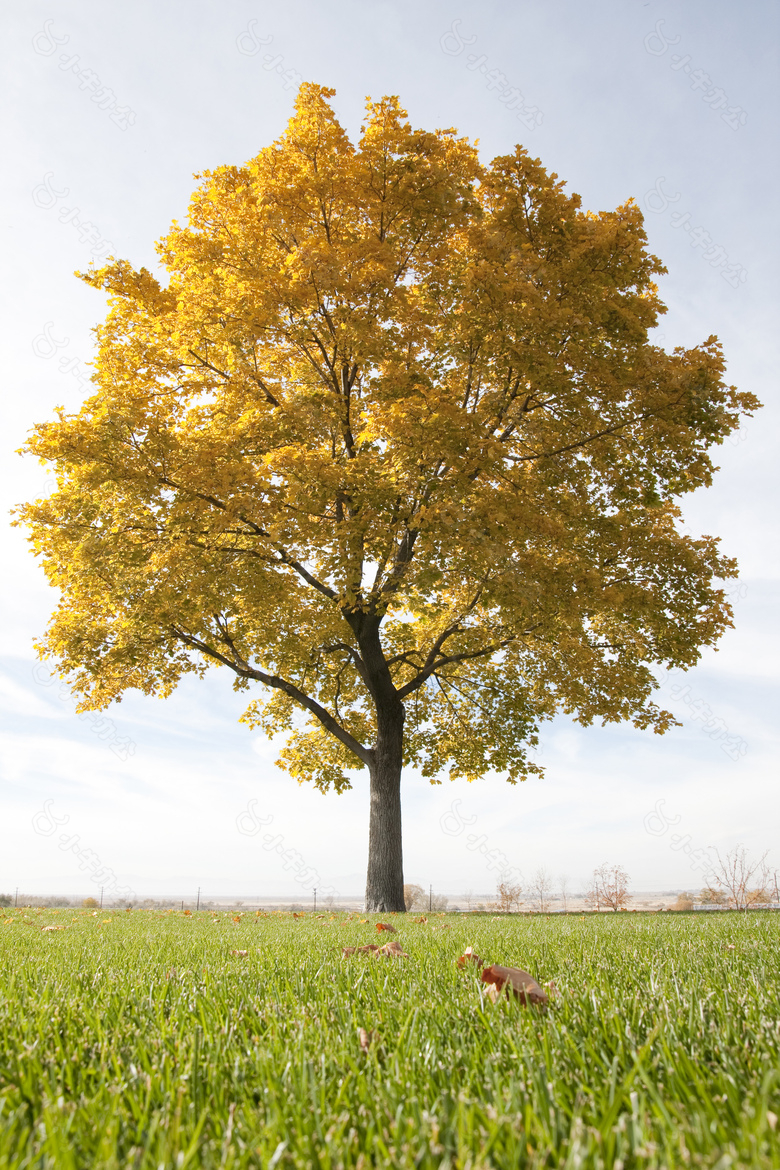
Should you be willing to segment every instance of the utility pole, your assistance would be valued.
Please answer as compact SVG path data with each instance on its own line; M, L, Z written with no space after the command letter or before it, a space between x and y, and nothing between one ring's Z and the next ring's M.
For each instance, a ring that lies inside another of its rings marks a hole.
M100 906L101 911L103 907L103 905L104 887L101 887Z
M199 910L199 901L201 889L202 888L198 887L197 895L197 899L196 910Z
M429 912L433 911L432 910L432 884L430 884L429 887Z
M316 886L313 890L314 902L314 912L316 913L317 906L316 903L317 893L317 889Z
M15 908L17 907L18 903L18 887L16 887L14 904Z

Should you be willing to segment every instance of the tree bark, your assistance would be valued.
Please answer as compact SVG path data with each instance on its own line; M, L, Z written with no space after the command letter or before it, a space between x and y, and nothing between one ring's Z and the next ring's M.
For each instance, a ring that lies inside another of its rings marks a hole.
M370 912L404 912L401 801L401 777L403 754L403 706L399 703L395 711L378 711L378 732L373 764L370 768L370 808L369 845L365 907Z

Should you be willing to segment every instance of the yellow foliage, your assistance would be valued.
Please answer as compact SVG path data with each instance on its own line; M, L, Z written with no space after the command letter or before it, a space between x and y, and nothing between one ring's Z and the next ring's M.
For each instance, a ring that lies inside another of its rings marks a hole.
M723 383L724 361L716 337L670 355L646 339L663 308L653 278L665 269L647 250L640 210L634 202L594 215L522 149L481 166L474 146L451 130L413 131L395 97L368 103L361 140L351 144L328 103L334 91L304 84L285 134L246 164L203 173L184 225L175 223L157 248L165 282L118 259L82 278L110 296L110 310L97 335L94 392L77 412L37 426L26 449L56 468L58 490L20 510L60 601L40 649L82 696L82 709L102 708L131 688L166 696L185 673L224 665L239 688L264 683L244 721L290 734L280 762L297 778L340 790L349 786L346 770L373 764L388 710L404 720L403 756L434 782L442 772L473 779L494 768L514 781L539 768L526 757L541 721L562 709L583 722L625 720L662 732L674 719L651 702L654 663L688 667L729 625L730 611L718 582L737 570L711 536L695 540L680 532L677 498L711 481L711 452L759 403Z

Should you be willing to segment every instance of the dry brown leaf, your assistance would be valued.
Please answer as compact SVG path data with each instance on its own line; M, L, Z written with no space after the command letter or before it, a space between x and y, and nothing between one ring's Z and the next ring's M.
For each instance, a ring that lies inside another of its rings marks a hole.
M305 914L301 913L293 912L293 918L296 919L303 918Z
M469 961L482 965L483 965L485 961L473 951L473 948L469 946L465 950L463 954L457 960L457 964L461 969L465 968Z
M247 950L231 950L230 954L238 956L245 957L249 954Z
M188 909L183 912L184 914L184 916L191 916L192 912Z
M385 931L393 933L397 933L396 928L392 925L381 922L376 924L376 930L379 932Z
M506 986L508 991L510 988L523 1005L531 1004L546 1006L549 1002L549 996L529 973L517 968L494 964L482 970L481 981L495 986L499 992Z
M424 916L421 916L414 920L416 924L427 924L428 918Z
M380 947L376 944L369 944L359 947L348 947L342 948L342 954L346 956L358 953L373 953L379 951Z
M496 985L490 984L487 988L486 994L494 1004L497 1002L501 994L501 992Z
M66 929L66 927L62 925L50 925L41 928L42 932L57 931Z
M403 951L400 943L396 940L391 940L382 947L378 949L376 953L388 956L403 957L408 957L407 953Z

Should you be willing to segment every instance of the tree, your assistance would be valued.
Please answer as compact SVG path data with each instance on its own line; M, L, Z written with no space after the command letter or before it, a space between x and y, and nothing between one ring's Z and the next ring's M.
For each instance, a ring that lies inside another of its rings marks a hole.
M413 884L405 884L403 888L405 910L410 911L427 907L428 903L428 899L423 888L419 885Z
M558 880L558 887L560 892L560 896L563 904L563 910L565 914L567 911L567 906L569 891L569 879L567 875L561 875Z
M370 793L367 910L404 910L400 778L407 765L432 781L502 772L512 784L542 770L531 758L541 722L563 710L583 724L626 720L661 734L676 720L652 701L654 664L688 668L730 623L731 610L719 582L737 573L712 536L694 539L680 530L678 498L712 481L711 453L759 402L723 382L724 362L717 338L669 354L647 340L664 308L652 278L666 270L647 250L640 209L633 201L594 215L521 147L487 165L455 131L413 131L395 97L369 103L360 142L351 144L328 103L334 91L305 83L285 134L246 164L203 173L185 225L175 223L158 247L160 276L119 259L81 275L110 298L107 322L98 328L93 393L79 411L37 426L25 449L56 468L58 488L20 511L60 600L39 650L80 696L80 710L103 709L129 689L166 697L184 675L222 666L250 699L243 722L288 735L278 763L295 778L338 793L351 786L350 771L368 769Z
M749 905L765 898L765 887L770 884L770 875L766 864L767 850L757 860L751 857L744 845L739 844L722 856L717 848L711 847L715 860L709 872L709 876L716 889L722 891L731 906L738 910L746 910Z
M81 906L87 909L95 909L99 908L99 903L95 898L91 897L87 897L82 901Z
M604 864L594 869L590 887L585 896L586 903L591 909L599 910L603 907L616 911L626 909L631 897L628 893L628 887L629 875L619 866Z
M669 908L674 911L689 911L693 910L694 903L691 895L685 891L678 894L678 895L675 903Z
M522 886L518 883L513 883L509 878L501 878L497 885L497 897L496 908L504 912L510 912L514 909L519 909L522 903Z
M540 867L537 871L532 881L530 888L530 893L533 894L538 904L540 912L545 913L549 905L549 901L553 887L552 879L544 867Z

